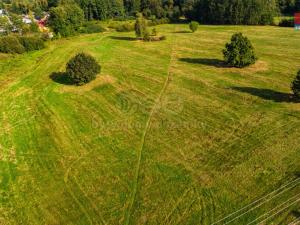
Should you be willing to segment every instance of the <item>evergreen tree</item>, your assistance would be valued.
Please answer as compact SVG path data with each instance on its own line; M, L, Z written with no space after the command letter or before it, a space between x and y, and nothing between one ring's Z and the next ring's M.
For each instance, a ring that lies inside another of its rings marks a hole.
M225 48L223 51L225 61L228 65L240 68L253 64L254 64L257 59L256 55L255 54L254 49L250 41L247 37L243 36L242 33L237 33L232 36L231 41L231 42L226 44Z
M137 16L137 18L135 24L135 32L137 37L140 38L144 37L145 33L146 35L147 29L147 23L142 14L140 12Z
M292 81L292 85L291 87L294 94L297 99L300 100L300 71L298 71L297 75L293 82Z
M84 53L79 53L81 54L78 54L74 57L67 63L66 70L66 74L70 81L75 84L78 85L83 85L95 79L97 75L101 72L101 67L97 62L95 58L88 54Z

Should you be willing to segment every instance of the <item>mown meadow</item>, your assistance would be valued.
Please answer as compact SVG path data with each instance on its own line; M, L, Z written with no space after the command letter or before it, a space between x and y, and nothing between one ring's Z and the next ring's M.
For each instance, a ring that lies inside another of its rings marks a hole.
M48 42L45 49L20 55L0 55L0 224L205 224L288 224L299 217L300 166L300 104L292 101L290 84L299 68L300 54L300 34L293 29L268 26L200 26L197 32L191 33L186 25L158 25L157 31L168 38L164 41L146 42L136 40L133 32L125 33L109 32L74 37ZM82 51L87 52L96 58L102 67L102 72L94 82L79 87L70 85L58 76L65 68L66 62L77 53ZM240 31L252 41L259 59L255 65L241 69L226 67L222 61L222 50L232 34Z

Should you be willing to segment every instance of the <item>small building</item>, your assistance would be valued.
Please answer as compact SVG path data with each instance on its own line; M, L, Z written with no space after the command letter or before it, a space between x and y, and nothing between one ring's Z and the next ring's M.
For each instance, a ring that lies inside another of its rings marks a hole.
M28 17L30 16L26 15L22 17L22 19L23 23L27 24L31 24L32 22L32 20Z
M4 9L0 9L0 17L7 17L9 22L10 22L9 18L8 18ZM3 34L7 32L7 30L3 29L5 28L0 27L0 34Z

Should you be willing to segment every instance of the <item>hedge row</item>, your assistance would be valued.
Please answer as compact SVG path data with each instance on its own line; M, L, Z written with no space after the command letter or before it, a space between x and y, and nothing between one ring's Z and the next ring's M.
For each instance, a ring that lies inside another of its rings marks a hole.
M279 26L284 27L294 27L295 26L294 21L294 19L292 18L288 19L284 19L279 22Z
M127 22L121 21L112 21L108 24L108 28L113 29L114 29L119 32L127 32L134 31L134 23L131 21L125 21Z
M109 28L114 29L119 32L128 32L133 31L135 30L135 26L133 22L127 21L126 22L120 21L112 21L108 26ZM157 19L147 20L147 25L150 26L154 26L163 24L167 24L171 22L170 21L168 18L163 18L161 19Z
M32 37L20 36L22 37L14 36L5 36L0 38L0 52L5 53L13 53L22 54L22 53L31 51L38 50L45 48L45 45L44 40L38 37Z
M121 32L127 32L134 31L134 24L130 23L123 23L119 25L116 29L116 31Z
M85 33L89 34L96 33L101 33L106 31L106 29L102 26L100 24L88 22L89 23L84 24L80 30L81 33Z
M171 22L170 19L166 18L163 18L159 19L153 19L147 22L148 26L154 26L163 24L167 24Z

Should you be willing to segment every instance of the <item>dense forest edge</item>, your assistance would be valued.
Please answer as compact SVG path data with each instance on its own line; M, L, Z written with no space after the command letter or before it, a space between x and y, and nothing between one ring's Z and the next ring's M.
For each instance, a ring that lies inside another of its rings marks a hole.
M141 16L146 20L147 26L153 26L161 24L194 21L200 24L215 24L250 25L278 25L288 27L294 27L294 20L292 15L300 9L300 0L186 0L3 0L0 4L0 35L5 37L0 37L0 52L5 53L22 53L28 51L43 49L46 46L41 42L51 39L58 39L62 37L73 36L82 33L96 33L103 32L109 29L113 29L119 32L127 32L135 30L135 20ZM152 34L156 37L156 31L154 28L151 32L147 30L144 39L151 40L160 40L165 37L149 38ZM105 26L101 22L109 20L116 21Z

